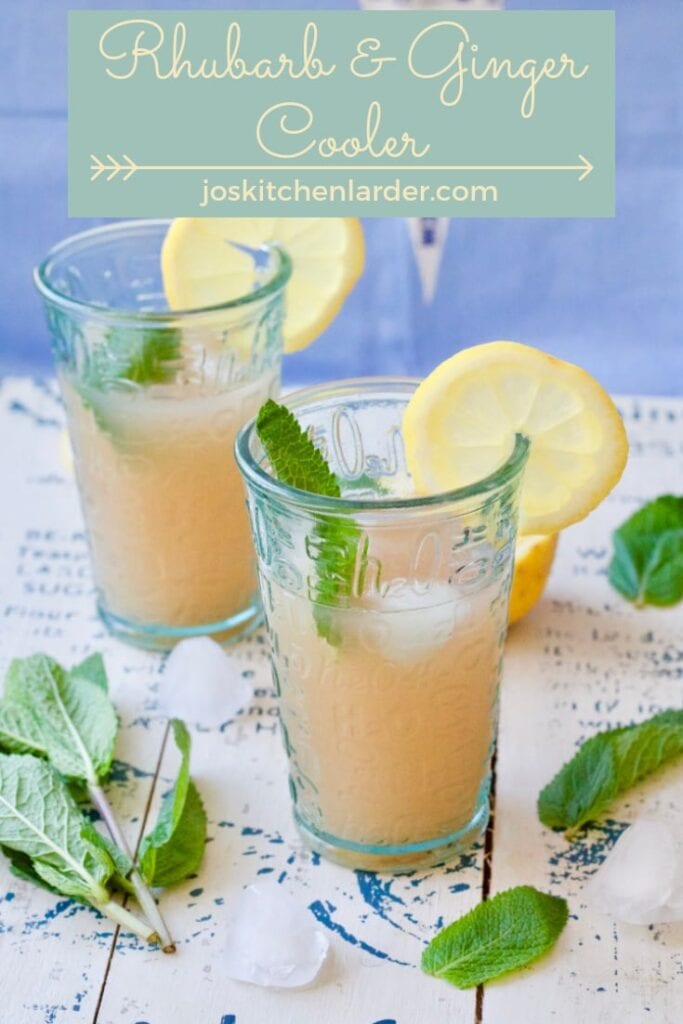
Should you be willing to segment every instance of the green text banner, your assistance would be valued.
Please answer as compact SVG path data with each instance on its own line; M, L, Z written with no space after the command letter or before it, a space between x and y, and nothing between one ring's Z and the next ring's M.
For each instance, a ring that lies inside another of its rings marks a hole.
M70 16L69 81L69 213L80 216L360 216L597 217L614 214L614 15L610 12L531 12L471 13L254 11L205 12L72 12Z

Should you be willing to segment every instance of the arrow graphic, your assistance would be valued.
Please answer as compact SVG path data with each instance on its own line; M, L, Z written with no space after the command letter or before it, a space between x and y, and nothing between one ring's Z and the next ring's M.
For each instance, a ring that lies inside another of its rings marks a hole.
M121 161L117 161L111 154L107 154L104 162L100 160L97 156L91 154L90 159L91 181L96 180L101 174L106 173L106 179L108 182L124 171L122 180L126 181L137 171L141 169L152 169L147 167L141 168L129 156L123 154Z
M550 172L579 172L578 182L584 181L595 168L583 154L578 154L579 164L561 165L360 165L289 165L285 168L271 165L160 165L138 164L124 153L119 161L108 153L103 161L91 153L90 160L91 182L105 174L108 182L122 174L121 181L127 181L138 172L164 171L169 172L198 171L210 172L214 171L269 172L284 170L291 171L344 171L354 173L362 171L443 171Z

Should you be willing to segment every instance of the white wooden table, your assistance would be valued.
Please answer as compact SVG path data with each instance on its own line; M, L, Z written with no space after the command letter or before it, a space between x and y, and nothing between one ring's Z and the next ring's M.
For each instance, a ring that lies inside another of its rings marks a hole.
M683 492L683 400L624 399L621 404L632 438L632 461L618 490L588 521L565 532L546 599L509 637L503 688L494 821L486 845L447 868L400 878L353 873L311 857L301 846L290 819L286 775L263 634L241 644L230 653L254 687L254 702L220 730L194 732L193 771L208 807L211 836L201 874L164 897L165 912L180 949L170 958L114 931L96 912L21 883L0 863L0 1024L472 1024L645 1024L677 1024L683 1017L683 924L646 928L620 925L586 907L581 890L626 824L647 807L669 815L683 812L683 776L679 764L612 809L611 819L571 845L539 824L535 811L537 793L581 740L598 729L645 717L665 707L680 707L683 695L683 611L635 611L611 591L605 577L611 530L645 499L669 491ZM58 460L58 445L63 416L53 385L14 379L0 389L1 499L0 528L0 673L12 658L43 650L70 665L96 649L104 652L122 725L111 795L135 843L169 779L164 722L155 699L164 659L128 648L109 638L95 617L86 549L73 481ZM572 917L554 952L536 967L478 993L459 991L422 974L416 966L424 944L439 928L491 893L523 882L567 897ZM222 972L223 930L228 907L242 887L257 880L279 883L312 911L329 931L332 952L315 986L305 991L272 991L232 982Z

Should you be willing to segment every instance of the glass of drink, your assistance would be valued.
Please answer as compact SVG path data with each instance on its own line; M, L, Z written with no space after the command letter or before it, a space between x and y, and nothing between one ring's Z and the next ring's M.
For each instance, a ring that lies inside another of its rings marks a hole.
M487 825L490 764L496 732L497 698L517 526L518 492L529 444L521 435L507 461L492 475L460 490L424 497L415 496L403 454L402 418L417 381L377 378L318 386L288 396L286 404L319 447L342 485L343 497L331 498L292 488L274 478L253 423L244 426L236 441L237 462L246 482L251 522L257 550L261 591L272 647L273 676L278 694L296 823L309 845L330 859L358 869L405 871L447 860L479 838Z
M122 639L152 649L166 649L185 636L208 634L225 641L257 625L260 613L244 492L231 452L236 433L267 397L279 392L284 289L292 269L288 255L275 245L249 251L253 268L246 276L244 294L220 305L177 311L168 309L161 280L160 251L169 224L162 221L131 221L106 225L69 238L52 250L34 274L43 299L62 393L65 404L101 617L111 632Z

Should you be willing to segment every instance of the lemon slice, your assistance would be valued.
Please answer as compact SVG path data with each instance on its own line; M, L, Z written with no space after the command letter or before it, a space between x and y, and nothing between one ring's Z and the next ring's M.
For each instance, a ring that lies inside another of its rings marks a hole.
M558 538L557 534L525 536L518 538L515 553L515 564L509 606L509 624L516 622L528 613L536 604L542 595L546 585L552 566L556 550Z
M184 309L215 305L232 300L254 289L253 262L251 256L230 243L256 248L266 243L277 242L285 248L292 259L293 271L286 293L286 318L284 326L284 350L291 353L305 347L318 337L334 318L363 270L364 260L364 242L361 224L356 218L180 218L172 221L162 247L161 265L164 288L171 309Z
M418 493L433 494L471 484L497 470L512 453L516 433L524 434L532 443L520 495L520 532L528 534L553 533L585 517L604 498L619 480L627 460L628 444L623 423L614 403L598 382L581 368L530 347L503 340L464 349L440 365L421 383L408 404L403 421L407 462Z

